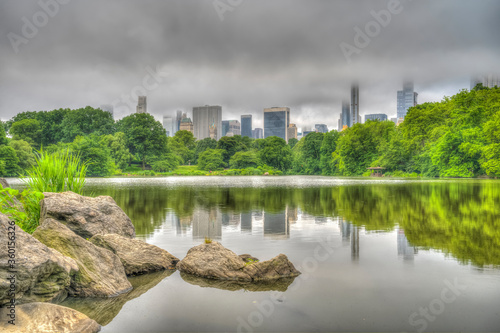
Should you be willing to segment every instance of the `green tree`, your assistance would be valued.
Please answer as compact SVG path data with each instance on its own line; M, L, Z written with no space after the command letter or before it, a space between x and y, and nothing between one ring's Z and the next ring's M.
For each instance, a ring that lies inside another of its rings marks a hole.
M152 115L145 113L136 113L121 119L117 125L118 130L124 133L127 139L127 144L131 153L137 156L142 163L143 170L145 168L147 158L153 156L157 157L167 152L167 139L166 132L160 122L156 121Z
M4 126L0 126L0 146L8 144L8 139L7 139L5 130Z
M41 126L39 121L35 119L26 119L14 122L10 128L9 132L12 136L14 140L23 140L27 142L32 146L39 148L41 144L42 140L42 133Z
M24 171L32 167L35 163L35 156L32 148L29 143L23 140L11 140L8 145L14 149L19 160L19 164L20 172L24 174Z
M259 151L258 155L260 159L263 163L267 165L283 171L290 169L292 162L292 153L290 148L284 139L274 136L264 139L263 148Z
M240 135L229 137L225 136L220 139L217 144L217 149L220 149L224 151L223 153L224 161L227 164L232 156L237 152L244 151L248 150L247 146L243 142Z
M199 155L208 149L216 149L217 145L217 141L211 138L204 138L204 139L197 141L196 144L195 152L194 157L195 161L194 161L196 164L199 157Z
M323 175L334 175L335 171L332 168L333 161L332 154L336 149L338 141L341 135L338 131L333 130L324 134L323 140L321 144L320 153L320 162L319 166Z
M105 146L97 135L93 134L85 137L81 136L77 136L71 145L71 147L74 153L79 154L81 160L88 164L87 174L90 176L108 176L112 174L114 168L114 164L109 149Z
M235 169L241 169L251 167L257 167L260 165L260 161L255 151L241 151L236 153L230 158L229 164L230 168Z
M124 132L117 132L113 135L109 134L102 137L101 140L103 145L108 148L115 163L117 167L121 169L125 169L130 162L133 157L128 148L126 138Z
M206 151L200 154L198 161L198 169L208 171L212 171L221 170L225 168L227 164L224 161L223 157L224 151L220 149L207 149Z
M12 177L17 176L20 170L19 165L19 159L14 148L6 145L2 145L4 146L0 146L0 161L4 162L3 172L2 176Z
M292 138L288 140L288 144L291 149L293 149L296 144L297 144L299 140L296 138Z
M62 140L65 142L71 142L78 136L85 136L93 133L100 135L113 134L115 131L115 123L112 115L108 112L88 106L87 107L67 112L62 122Z

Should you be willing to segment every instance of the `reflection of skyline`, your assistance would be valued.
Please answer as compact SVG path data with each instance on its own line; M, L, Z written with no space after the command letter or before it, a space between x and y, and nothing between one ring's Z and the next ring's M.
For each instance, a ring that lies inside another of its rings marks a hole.
M198 239L207 237L213 239L220 239L222 235L222 215L218 209L214 207L209 209L196 209L193 214L192 221L192 231L193 239Z
M240 216L241 221L240 225L241 229L241 231L252 231L252 213L250 212L246 213L241 213L241 218Z
M350 244L351 250L351 256L352 260L359 260L359 250L360 252L359 245L359 227L347 221L346 222L341 216L339 219L339 227L342 239L343 246L346 246Z
M278 213L272 213L264 211L264 236L269 236L278 239L289 238L289 234L290 230L289 225L290 225L288 211L288 206L286 209Z
M417 254L418 253L418 249L410 244L405 234L404 229L398 228L397 231L397 246L398 256L402 256L404 260L413 260L416 253Z

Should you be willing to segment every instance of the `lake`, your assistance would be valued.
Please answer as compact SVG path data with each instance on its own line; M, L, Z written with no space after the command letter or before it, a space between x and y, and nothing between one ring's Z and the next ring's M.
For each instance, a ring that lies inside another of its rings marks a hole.
M106 299L67 299L60 304L79 310L103 325L102 332L235 331L251 332L304 331L383 331L387 332L448 331L500 331L500 182L493 180L409 180L296 176L258 177L185 177L89 179L85 194L112 196L130 217L136 228L137 237L162 248L182 259L190 248L203 242L207 236L239 254L248 253L264 261L283 252L302 273L299 277L272 284L240 285L196 278L177 272L163 272L130 278L135 290L119 297Z

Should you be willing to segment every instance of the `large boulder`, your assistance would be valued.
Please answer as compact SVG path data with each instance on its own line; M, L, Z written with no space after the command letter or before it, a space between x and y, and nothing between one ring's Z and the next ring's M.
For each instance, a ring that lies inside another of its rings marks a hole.
M90 238L95 235L100 234L108 234L112 233L131 238L135 238L135 229L130 219L110 196L101 196L94 198L82 196L72 192L54 193L44 192L45 197L41 202L41 210L40 225L43 225L47 219L54 219L65 225L78 235L84 238Z
M245 260L230 250L224 247L218 242L207 243L191 248L188 252L185 258L177 264L177 269L182 272L202 277L213 279L244 281L261 281L277 279L287 277L294 277L300 275L300 273L283 253L267 261L261 262L257 262L254 260L248 260L249 255L244 256Z
M65 289L70 285L71 276L76 274L79 269L75 261L48 247L18 227L5 215L0 213L0 305L9 304L11 297L11 281L15 287L15 298L17 303L24 303L51 300L65 293ZM12 244L16 246L10 251L14 258L9 257L9 248ZM11 274L15 274L15 280L11 280ZM8 232L15 232L15 241L13 235Z
M97 246L79 236L64 225L53 219L47 218L44 223L35 230L33 236L46 245L75 260L79 270L72 280L69 289L69 294L73 296L92 297L106 297L115 296L131 289L132 287L127 278L122 264L120 260L115 254L108 250Z
M11 318L9 308L0 308L0 331L6 333L12 332L23 333L44 333L48 332L69 333L90 333L99 332L101 327L97 322L89 318L85 315L75 310L65 307L49 303L41 303L38 302L21 305L15 307L15 325L8 322Z
M94 244L111 251L119 257L125 269L126 275L137 275L167 269L175 269L177 263L180 260L168 252L158 247L136 239L131 239L115 234L109 234L105 235L95 235L89 240Z

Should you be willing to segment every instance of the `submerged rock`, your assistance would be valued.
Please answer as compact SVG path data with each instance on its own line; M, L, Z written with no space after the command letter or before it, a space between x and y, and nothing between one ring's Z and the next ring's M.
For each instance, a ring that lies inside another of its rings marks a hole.
M167 251L155 246L136 239L131 239L115 234L109 234L105 235L96 235L89 240L96 245L111 251L119 257L125 269L126 275L137 275L167 269L175 269L177 263L180 260Z
M79 269L76 263L73 259L66 257L57 251L48 247L29 234L25 232L15 225L15 248L13 252L15 258L10 258L8 252L8 244L13 245L8 233L13 231L13 226L9 224L9 218L5 215L0 213L0 258L0 305L8 304L10 300L9 296L11 284L10 279L12 274L15 274L15 299L18 304L41 301L49 301L61 295L70 284L71 276L76 274ZM9 260L13 260L16 262L9 262ZM10 273L12 269L15 273Z
M70 333L90 333L99 332L101 327L97 322L89 318L85 315L73 309L49 303L42 303L37 302L16 306L15 310L15 325L9 324L9 308L0 308L0 316L2 319L0 322L0 330L6 333L10 332L29 333L47 332Z
M75 260L79 270L71 281L69 290L69 294L73 296L92 297L104 297L115 296L133 288L127 279L124 268L120 260L115 254L108 250L97 246L79 236L64 225L53 219L46 218L43 224L36 229L33 236L48 246Z
M65 192L63 193L44 193L45 198L41 202L41 210L40 225L43 225L47 219L53 219L65 225L78 235L84 238L90 238L95 235L102 234L117 234L131 238L135 237L135 229L130 219L110 196L101 196L94 198L82 196L72 192Z
M232 251L226 248L216 241L208 244L202 244L192 248L188 252L185 258L177 264L177 268L182 272L211 279L243 281L256 281L271 280L286 277L294 277L300 275L300 273L283 253L269 260L263 262L245 261L239 256Z

